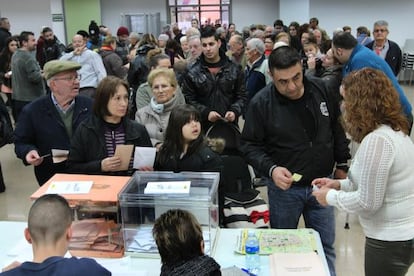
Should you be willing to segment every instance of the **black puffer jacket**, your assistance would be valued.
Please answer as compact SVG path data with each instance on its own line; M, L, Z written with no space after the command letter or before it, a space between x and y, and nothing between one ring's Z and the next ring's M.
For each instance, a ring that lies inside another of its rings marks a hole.
M154 168L155 170L181 172L181 171L216 172L221 172L223 166L221 157L216 153L211 150L207 145L203 145L199 150L194 153L190 155L184 155L180 160L179 156L174 156L173 154L169 157L169 161L161 164L157 158Z
M240 65L233 63L226 57L224 53L220 52L221 60L221 68L216 75L211 74L202 54L196 62L188 69L183 78L182 90L188 104L195 106L201 112L202 124L205 130L210 124L207 119L209 112L214 111L220 113L223 117L227 111L233 111L237 117L243 114L247 100L245 88L245 80L244 73Z
M99 174L124 175L132 175L133 171L119 172L113 173L103 172L101 169L101 161L108 156L105 142L103 121L96 116L92 116L79 126L72 140L71 147L68 158L68 171L74 173ZM152 147L152 145L148 134L144 126L134 121L128 119L124 117L123 122L125 130L125 144L131 144L137 146L148 147Z

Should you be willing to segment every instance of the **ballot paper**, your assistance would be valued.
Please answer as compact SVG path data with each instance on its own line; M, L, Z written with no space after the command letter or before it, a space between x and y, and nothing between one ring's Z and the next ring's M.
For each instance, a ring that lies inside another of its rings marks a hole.
M133 168L138 169L142 167L153 167L154 165L155 158L156 152L156 148L152 147L135 147L134 160L133 164Z
M313 252L307 253L275 253L269 256L270 271L270 275L281 276L320 276L327 275L326 271L323 265L321 258L317 253Z
M302 175L297 173L294 173L292 176L292 180L295 182L299 182L302 178Z
M52 181L48 188L46 192L46 194L88 194L93 184L93 181Z
M67 160L69 152L69 150L56 149L52 149L52 155L53 163L60 163Z
M158 253L158 249L152 233L152 226L141 226L137 231L133 237L132 236L130 242L127 247L127 250L138 253ZM208 254L210 253L210 239L209 232L203 230L203 237L205 249L205 253Z
M128 170L132 154L133 148L134 145L117 145L116 147L114 156L116 156L120 158L121 160L120 171L123 171Z
M167 181L163 182L148 182L145 189L144 190L144 194L189 194L190 191L191 181Z

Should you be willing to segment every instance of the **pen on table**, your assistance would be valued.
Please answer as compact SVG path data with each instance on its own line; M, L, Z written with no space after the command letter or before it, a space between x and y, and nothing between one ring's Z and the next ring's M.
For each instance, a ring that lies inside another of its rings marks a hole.
M241 268L242 271L246 273L248 274L246 275L253 276L257 276L257 275L250 272L249 271L249 270L245 268Z

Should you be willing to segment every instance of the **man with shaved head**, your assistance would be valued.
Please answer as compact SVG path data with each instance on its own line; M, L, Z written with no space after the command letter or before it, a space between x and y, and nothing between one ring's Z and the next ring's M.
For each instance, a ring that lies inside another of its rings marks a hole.
M64 257L68 249L69 242L72 236L71 223L72 225L72 211L64 198L55 194L45 194L34 202L29 212L28 225L24 232L25 238L32 246L34 260L22 263L14 262L3 270L3 275L9 276L14 275L83 275L89 276L98 275L111 275L111 273L92 259L84 258L79 259L75 257L67 258Z

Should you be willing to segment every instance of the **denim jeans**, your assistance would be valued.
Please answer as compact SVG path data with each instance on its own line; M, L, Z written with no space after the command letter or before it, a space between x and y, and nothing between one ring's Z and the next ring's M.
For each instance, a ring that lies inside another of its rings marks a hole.
M268 192L271 228L286 229L296 229L301 215L303 215L306 227L311 228L319 232L326 257L331 276L335 276L335 260L336 258L334 246L335 236L335 223L334 210L332 206L324 207L320 205L312 194L312 186L301 186L293 184L290 189L285 191L279 188L269 179L268 184Z
M379 276L384 275L401 276L406 275L407 272L414 260L414 239L407 241L384 241L368 238L366 238L365 251L365 276Z

